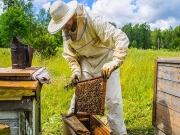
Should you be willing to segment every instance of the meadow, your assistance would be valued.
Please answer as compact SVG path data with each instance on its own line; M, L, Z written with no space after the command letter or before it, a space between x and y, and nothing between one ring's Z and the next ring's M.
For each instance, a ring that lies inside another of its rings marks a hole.
M120 68L120 75L122 90L125 124L126 124L129 135L153 135L154 129L152 125L153 92L154 88L154 61L159 57L176 57L180 56L180 52L172 52L165 50L147 50L129 49L128 55L125 60L123 64ZM62 48L59 48L59 51L57 55L48 59L42 59L38 53L34 53L32 66L42 66L46 68L51 77L51 84L44 84L42 88L41 95L41 106L42 110L41 114L43 135L61 135L62 129L62 121L61 114L67 113L70 103L71 98L74 92L73 88L67 91L64 87L69 81L69 78L71 74L68 64L61 55L62 53ZM11 66L11 56L10 49L0 49L0 68L3 68Z

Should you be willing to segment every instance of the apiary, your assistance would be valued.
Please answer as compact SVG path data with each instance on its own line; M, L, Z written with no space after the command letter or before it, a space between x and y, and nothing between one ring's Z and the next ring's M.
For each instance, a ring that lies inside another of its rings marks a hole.
M180 57L175 57L177 58L158 58L155 60L155 64L154 85L154 91L153 108L153 112L152 123L154 126L156 131L155 132L156 135L179 135L180 133Z

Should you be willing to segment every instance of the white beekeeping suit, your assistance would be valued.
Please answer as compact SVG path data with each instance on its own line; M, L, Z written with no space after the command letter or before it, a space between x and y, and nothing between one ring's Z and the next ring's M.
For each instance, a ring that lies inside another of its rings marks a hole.
M124 59L127 54L127 51L129 42L127 36L119 29L113 28L115 27L105 21L100 17L96 15L90 13L86 13L81 5L78 5L77 11L78 21L77 37L75 41L72 41L68 35L71 33L64 33L63 37L65 38L64 44L64 48L63 57L68 61L72 71L74 74L78 73L81 79L82 80L88 79L99 76L101 75L101 69L105 63L113 64L119 66L123 63ZM116 135L126 134L126 129L123 120L122 98L121 93L120 83L119 76L119 69L116 69L111 75L107 82L106 103L107 111L108 109L107 117L110 127ZM71 106L69 110L69 113L74 111L75 99L74 95L71 102Z
M64 48L63 56L68 62L72 72L71 78L74 79L76 76L79 80L83 80L101 76L102 74L108 77L105 103L107 108L107 119L109 123L110 127L115 135L122 135L127 134L125 125L123 119L122 97L121 92L120 82L119 67L123 62L127 54L129 42L128 38L125 33L118 29L114 27L114 26L107 22L97 15L90 12L87 13L83 5L78 4L75 8L75 13L77 16L77 28L74 32L68 31L63 30L63 36L64 40L63 44ZM71 103L71 107L70 105L69 113L74 112L75 98L74 94ZM49 26L49 32L54 34L55 30L51 30L51 26Z

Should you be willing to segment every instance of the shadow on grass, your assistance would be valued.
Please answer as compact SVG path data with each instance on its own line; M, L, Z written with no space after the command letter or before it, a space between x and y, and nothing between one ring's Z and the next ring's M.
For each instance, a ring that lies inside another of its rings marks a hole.
M127 129L128 135L154 135L154 130L156 129L152 126L153 127L141 128L131 129Z

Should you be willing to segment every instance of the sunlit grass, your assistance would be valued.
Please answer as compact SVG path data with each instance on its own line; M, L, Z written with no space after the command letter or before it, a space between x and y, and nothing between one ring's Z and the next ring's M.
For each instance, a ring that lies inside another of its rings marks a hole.
M124 63L120 68L121 72L121 82L123 98L124 112L124 117L125 123L127 127L129 135L153 135L152 116L152 107L154 80L154 60L158 57L173 57L180 56L180 52L171 52L163 50L156 51L150 50L145 50L129 49L128 55ZM66 91L63 86L69 82L69 78L71 74L68 64L61 55L62 53L62 48L60 48L57 55L48 59L41 59L40 55L36 53L34 55L32 66L41 66L46 67L46 69L50 75L52 83L50 85L44 84L41 93L41 109L42 125L43 135L61 135L62 129L62 125L61 114L67 113L68 109L70 105L70 101L74 91L73 89ZM10 49L0 49L0 67L2 68L11 66L11 62Z

